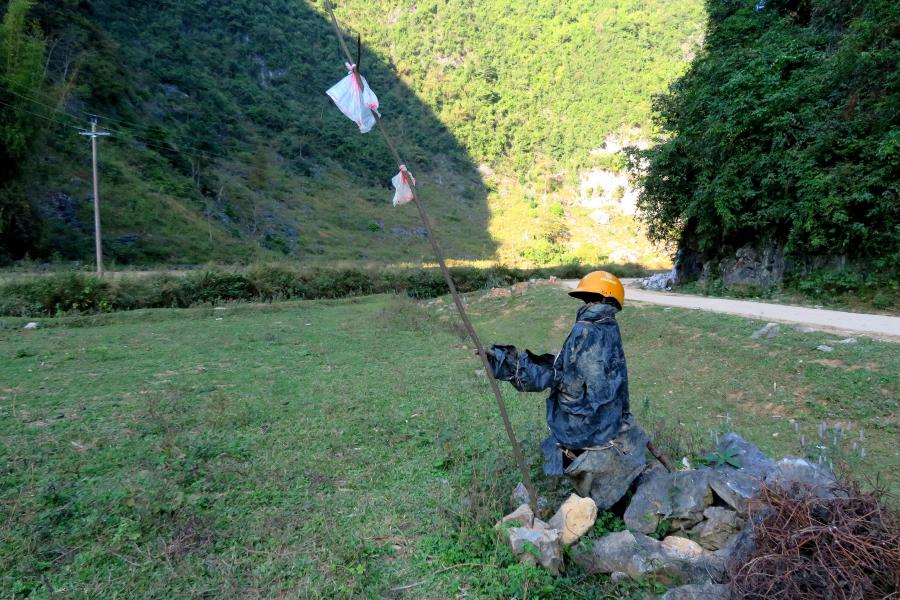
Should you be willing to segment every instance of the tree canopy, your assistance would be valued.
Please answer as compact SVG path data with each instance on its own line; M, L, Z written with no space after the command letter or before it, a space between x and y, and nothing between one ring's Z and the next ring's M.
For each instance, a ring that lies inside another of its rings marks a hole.
M883 265L900 265L900 69L900 5L894 0L763 0L708 0L709 25L704 51L667 94L655 98L656 121L663 133L659 144L646 151L629 150L630 168L644 186L639 201L653 240L688 242L715 256L745 244L776 240L794 255L842 255Z

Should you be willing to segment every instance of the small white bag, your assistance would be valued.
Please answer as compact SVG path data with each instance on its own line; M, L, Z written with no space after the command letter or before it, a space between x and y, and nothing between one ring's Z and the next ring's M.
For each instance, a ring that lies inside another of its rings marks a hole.
M344 64L350 73L326 92L330 96L342 112L359 126L361 133L367 133L376 123L373 111L380 116L378 111L379 103L376 95L372 91L363 77L359 76L363 86L361 91L353 69L356 65Z
M405 165L401 165L400 172L391 180L396 189L393 201L394 206L405 204L413 200L414 198L410 185L415 186L415 181L411 174L409 174Z

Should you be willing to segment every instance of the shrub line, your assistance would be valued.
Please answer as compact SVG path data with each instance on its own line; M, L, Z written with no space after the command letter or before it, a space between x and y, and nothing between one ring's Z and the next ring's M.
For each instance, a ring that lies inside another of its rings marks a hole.
M450 293L440 269L378 270L313 268L293 269L282 266L258 266L243 274L209 271L177 277L167 273L146 277L104 279L82 272L59 273L45 278L13 280L0 285L0 316L31 317L49 317L124 311L148 308L183 308L219 302L335 299L384 293L401 293L417 299L436 297ZM647 270L635 263L596 266L568 265L546 268L516 269L499 266L482 269L471 267L451 267L450 272L459 291L465 293L553 276L566 279L579 278L596 269L603 269L621 277L643 276Z

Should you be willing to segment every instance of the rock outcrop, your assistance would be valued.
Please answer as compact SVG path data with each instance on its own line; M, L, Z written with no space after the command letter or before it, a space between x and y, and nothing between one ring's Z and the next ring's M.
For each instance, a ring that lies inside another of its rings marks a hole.
M612 442L612 446L597 450L587 450L577 457L565 471L565 475L569 478L578 494L593 499L599 511L607 510L622 498L630 488L632 482L642 473L646 466L645 450L649 438L645 432L635 424L633 417L629 417L623 424L617 436Z
M594 542L592 547L578 551L574 555L574 561L592 574L603 573L624 572L636 580L652 573L660 583L701 583L708 580L723 581L725 573L725 559L706 550L696 543L684 538L671 536L659 541L638 532L633 533L628 530L614 533Z

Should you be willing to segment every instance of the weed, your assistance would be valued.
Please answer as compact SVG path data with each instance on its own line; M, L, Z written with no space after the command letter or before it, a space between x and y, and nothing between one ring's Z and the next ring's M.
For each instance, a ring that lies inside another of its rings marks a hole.
M703 454L700 458L695 458L693 462L703 465L710 465L720 469L727 464L736 468L740 468L741 464L737 458L739 451L735 448L729 448L723 451L717 451Z
M873 297L872 302L872 306L877 309L886 309L891 307L894 303L894 297L879 293Z

